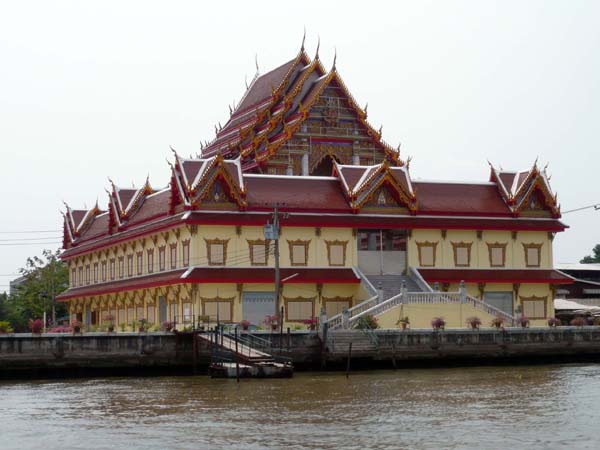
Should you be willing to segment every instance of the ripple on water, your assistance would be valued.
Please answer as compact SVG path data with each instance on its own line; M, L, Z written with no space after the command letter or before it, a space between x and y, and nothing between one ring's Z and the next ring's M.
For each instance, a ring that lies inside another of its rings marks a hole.
M544 366L492 367L359 372L346 379L343 373L299 373L291 380L246 380L240 383L229 380L212 380L202 377L125 378L56 381L6 382L0 384L3 406L0 410L0 446L1 450L58 449L159 449L220 448L249 450L260 449L388 449L392 448L421 449L437 448L466 449L525 448L529 449L596 448L595 428L600 419L600 376L597 365L555 365Z

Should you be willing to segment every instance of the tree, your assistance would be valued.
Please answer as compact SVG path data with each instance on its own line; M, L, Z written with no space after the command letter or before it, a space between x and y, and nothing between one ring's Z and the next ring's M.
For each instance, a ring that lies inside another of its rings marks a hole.
M45 312L55 323L56 319L67 312L63 303L54 303L54 298L68 287L68 268L58 259L59 251L53 252L49 250L43 250L41 259L36 256L28 258L25 267L19 270L25 279L5 303L5 313L8 320L16 331L26 331L29 319L42 318Z
M593 255L590 255L586 256L582 259L581 259L580 263L588 264L593 263L600 263L600 244L597 244L593 249L592 251Z

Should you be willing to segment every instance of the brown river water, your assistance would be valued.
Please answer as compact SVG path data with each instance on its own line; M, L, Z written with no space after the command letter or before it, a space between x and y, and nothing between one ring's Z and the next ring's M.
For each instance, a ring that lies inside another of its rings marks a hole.
M347 380L343 372L304 372L285 380L214 380L204 377L114 378L38 381L0 381L0 450L141 449L491 449L600 449L600 364L566 364L562 365L415 369L393 371L353 372Z

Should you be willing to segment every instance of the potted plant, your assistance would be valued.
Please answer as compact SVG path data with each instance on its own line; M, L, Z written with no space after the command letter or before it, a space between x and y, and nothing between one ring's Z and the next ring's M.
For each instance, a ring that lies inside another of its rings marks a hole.
M275 315L267 315L263 321L263 322L266 326L271 328L272 331L276 331L278 326L278 317Z
M119 322L119 327L121 331L121 332L125 332L125 331L127 327L127 323L125 322L121 322L120 324Z
M379 326L377 318L371 315L367 314L360 317L359 318L356 322L354 328L359 329L367 330L370 329L375 329L379 328Z
M401 325L402 330L405 330L410 327L410 321L408 316L403 316L405 317L399 317L401 318L397 321L396 325Z
M138 322L138 330L141 334L141 332L146 332L148 328L148 323L147 319L143 318L140 318Z
M105 316L105 320L107 323L107 328L108 332L114 332L115 328L115 318L113 315L109 314L110 315Z
M81 333L81 325L79 321L75 319L71 322L71 326L73 333L73 334L77 334Z
M446 323L443 317L434 317L431 322L432 328L435 330L444 330L445 328Z
M584 317L579 316L577 317L576 317L570 321L570 325L573 326L582 327L586 325L586 321Z
M244 319L240 322L240 326L241 326L243 331L248 331L250 324L251 324L250 321Z
M9 334L13 332L13 330L8 321L0 321L0 334Z
M528 328L530 325L530 321L528 317L523 315L518 320L518 321L522 328Z
M200 331L203 331L209 326L210 322L210 316L208 315L200 315L198 319L199 323L199 327Z
M476 316L472 316L468 318L467 317L466 321L468 325L473 329L471 330L476 330L480 328L482 322L480 318Z
M29 327L32 334L37 335L41 334L44 327L43 321L40 319L36 319L34 320L30 320L29 323Z
M303 321L303 324L307 325L307 328L310 330L316 330L316 328L318 321L316 317L313 316L309 319L307 319Z
M503 327L505 320L504 318L500 316L497 316L492 320L491 325L494 327L498 329L503 328Z
M561 320L555 317L550 317L547 322L549 327L556 327L562 325L562 324Z
M170 332L172 331L174 327L174 323L171 321L164 321L161 326L162 330L166 332Z

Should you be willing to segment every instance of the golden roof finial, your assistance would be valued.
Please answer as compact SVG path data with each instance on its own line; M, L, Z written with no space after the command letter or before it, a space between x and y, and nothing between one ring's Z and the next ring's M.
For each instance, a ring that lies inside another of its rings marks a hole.
M334 47L334 57L331 71L336 71L336 65L337 53L337 49L338 48Z
M300 52L304 52L305 48L306 29L306 26L304 26L304 31L301 46Z

